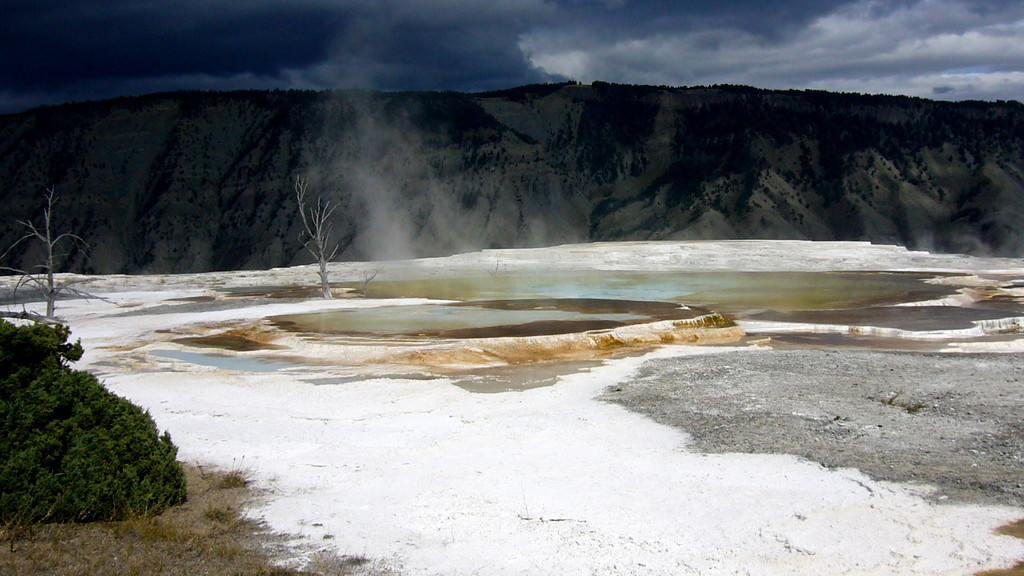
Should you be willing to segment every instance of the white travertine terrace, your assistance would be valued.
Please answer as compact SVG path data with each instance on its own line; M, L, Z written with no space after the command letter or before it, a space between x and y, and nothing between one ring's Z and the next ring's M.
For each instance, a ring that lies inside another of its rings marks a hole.
M1008 566L1024 558L1024 541L992 534L993 528L1024 516L1024 511L1010 507L936 504L922 497L929 488L874 481L855 469L831 469L787 455L705 454L690 449L688 435L594 397L653 358L737 349L666 346L561 377L557 385L508 394L473 394L450 384L451 378L361 377L334 386L310 383L315 365L262 373L219 369L145 355L192 328L253 323L272 315L333 308L415 304L423 300L382 301L354 299L246 305L199 313L156 308L232 286L265 286L313 283L311 268L188 275L84 278L83 287L110 299L60 302L59 308L88 352L79 367L96 371L109 388L148 409L162 429L169 430L185 461L251 469L263 494L248 512L294 538L296 559L320 548L381 559L412 575L601 574L662 574L913 575L962 574ZM823 271L878 270L1024 276L1024 261L935 255L861 243L740 242L624 243L492 251L387 265L387 274L421 276L522 269ZM335 264L338 278L358 279L359 264ZM808 327L740 323L746 331L804 329ZM337 352L323 343L307 342L303 356Z

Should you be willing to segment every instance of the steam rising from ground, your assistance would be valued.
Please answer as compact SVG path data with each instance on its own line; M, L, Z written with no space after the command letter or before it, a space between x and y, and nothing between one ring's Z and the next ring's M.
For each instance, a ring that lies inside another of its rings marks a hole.
M436 175L440 158L431 153L423 135L405 110L391 116L373 96L357 94L338 103L351 120L346 131L338 135L332 147L335 153L329 157L310 159L309 173L327 198L339 203L344 219L342 223L343 259L380 261L413 258L422 254L422 246L434 246L444 252L462 252L474 244L463 236L459 213L450 182Z
M336 133L317 135L322 144L301 161L312 188L340 205L336 234L342 241L341 260L393 260L462 253L489 247L491 243L513 247L578 241L585 238L585 210L566 204L564 188L569 184L535 169L521 173L513 164L502 169L473 165L473 155L510 154L507 147L522 143L506 143L507 133L492 141L467 143L471 151L450 143L454 129L442 122L434 124L422 100L349 92L338 95L326 109L345 118L324 123L345 126Z

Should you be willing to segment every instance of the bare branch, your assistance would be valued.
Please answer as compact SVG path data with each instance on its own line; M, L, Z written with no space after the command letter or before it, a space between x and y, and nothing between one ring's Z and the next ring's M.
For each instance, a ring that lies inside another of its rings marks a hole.
M22 242L36 238L38 238L34 234L30 233L24 235L7 248L1 255L0 253L0 259L6 258L8 254L14 250L14 248L21 244ZM18 221L19 224L25 225L25 222ZM9 268L2 268L8 270L14 270Z
M41 290L45 289L47 285L46 281L41 276L30 274L25 274L16 285L16 289L21 286L30 285L34 285Z
M112 302L110 299L103 296L92 294L74 287L72 283L65 283L56 286L55 291L59 294L68 293L88 301L94 299L106 302Z
M362 296L367 298L368 289L369 285L385 267L382 265L378 265L373 268L367 268L362 271Z
M89 246L82 238L75 234L69 233L63 233L58 236L51 241L55 244L61 241L67 239L72 241L75 245L80 246Z

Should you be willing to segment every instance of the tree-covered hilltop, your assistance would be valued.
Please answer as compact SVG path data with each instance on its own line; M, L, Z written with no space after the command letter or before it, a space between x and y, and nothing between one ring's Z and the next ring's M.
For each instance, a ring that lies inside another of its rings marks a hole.
M1020 255L1024 247L1024 107L1020 102L940 102L914 98L803 91L769 91L731 85L687 88L566 83L529 86L479 94L440 92L291 91L179 92L41 108L0 118L0 195L6 218L0 225L0 247L18 239L15 221L31 219L40 209L42 191L53 187L62 202L54 211L55 229L76 232L91 248L90 255L76 253L66 267L85 272L177 272L306 264L299 239L300 221L292 193L296 175L340 206L332 236L341 240L343 259L389 258L432 255L490 247L512 247L596 240L762 238L867 240L935 250ZM0 264L23 269L39 259L31 250Z

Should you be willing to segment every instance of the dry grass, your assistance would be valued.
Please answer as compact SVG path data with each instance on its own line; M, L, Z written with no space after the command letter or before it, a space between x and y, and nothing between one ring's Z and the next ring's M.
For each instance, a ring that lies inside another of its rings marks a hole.
M389 568L362 558L320 552L303 571L273 565L269 550L278 539L259 523L244 516L239 512L251 495L249 472L239 469L218 473L186 465L189 486L188 501L157 516L120 522L40 525L0 547L0 576L322 576L362 575L381 576L394 574ZM0 533L0 540L11 535Z
M210 478L210 482L213 487L219 489L235 489L247 487L251 481L251 472L243 467L237 466L230 470L214 475Z

